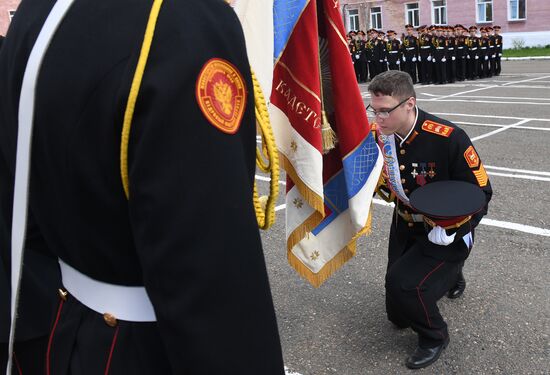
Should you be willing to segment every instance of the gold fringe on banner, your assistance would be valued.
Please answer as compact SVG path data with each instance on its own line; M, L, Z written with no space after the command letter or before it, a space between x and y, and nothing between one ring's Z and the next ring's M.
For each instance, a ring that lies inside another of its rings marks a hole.
M289 263L297 272L301 276L317 289L320 286L344 264L354 256L356 252L356 244L354 240L346 246L326 264L318 273L314 273L307 267L290 251L288 251L288 259Z
M297 244L322 221L323 217L321 216L319 212L315 212L309 217L299 226L291 233L287 239L287 251L289 251Z

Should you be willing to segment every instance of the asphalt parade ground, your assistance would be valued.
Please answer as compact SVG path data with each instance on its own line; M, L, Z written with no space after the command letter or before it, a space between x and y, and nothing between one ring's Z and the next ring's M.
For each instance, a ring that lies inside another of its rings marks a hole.
M467 285L464 295L456 300L440 299L439 307L449 326L450 344L436 363L425 369L415 371L419 374L550 374L550 61L503 61L502 74L498 77L440 85L416 85L419 108L454 122L469 134L488 172L494 193L487 215L476 231L476 242L464 269ZM416 335L411 329L397 330L386 320L384 302L384 279L387 256L387 245L392 209L375 198L372 233L358 242L357 255L317 290L300 278L287 263L284 224L284 175L281 180L276 223L269 231L262 231L263 244L278 321L287 374L297 375L350 374L403 374L412 373L404 365L406 357L413 351L417 342ZM269 185L265 176L257 174L258 187L265 193ZM367 84L360 84L364 99L368 103Z

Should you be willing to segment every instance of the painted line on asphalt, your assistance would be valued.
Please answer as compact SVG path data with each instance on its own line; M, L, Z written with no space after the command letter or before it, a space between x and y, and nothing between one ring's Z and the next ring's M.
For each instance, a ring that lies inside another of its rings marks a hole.
M518 102L504 101L482 100L456 99L447 100L449 99L430 98L432 99L417 99L417 102L431 102L435 101L440 102L456 102L473 103L496 104L505 104L526 105L530 105L545 106L550 105L550 103L536 102Z
M546 229L527 225L485 218L483 218L480 223L480 224L488 226L517 231L529 234L538 235L543 236L550 237L550 229ZM394 205L393 203L389 203L379 199L373 199L374 203L379 205L393 207ZM286 205L282 204L283 205L277 206L276 211L285 209Z
M537 118L515 117L506 116L486 115L474 114L452 113L442 113L432 112L432 114L440 116L454 116L473 117L488 118L501 119L524 120L537 121L546 122L550 122L550 118Z
M523 120L518 122L514 124L509 125L482 135L472 138L471 141L474 142L481 139L486 138L488 137L507 130L511 128L516 127L530 121L531 120L525 119Z
M452 121L454 124L461 125L477 126L486 127L496 127L500 128L505 126L507 125L498 124L480 123L470 122L456 121ZM550 131L550 128L533 127L527 126L518 126L513 129L533 130L540 131Z
M288 369L289 368L285 366L284 368L285 372L285 375L301 375L300 373L296 372L292 372L292 371Z
M491 99L501 99L520 100L535 100L550 101L550 98L537 98L517 97L501 97L491 96ZM421 93L424 95L434 97L439 97L442 95L437 94ZM487 98L487 96L468 96L468 98Z
M461 92L459 92L441 97L442 98L433 98L429 100L431 101L440 101L441 99L445 99L475 92L492 88L495 88L508 86L512 84L516 84L520 83L529 82L542 79L550 78L550 76L546 75L548 76L537 77L513 82L505 83L501 85L493 85L489 86Z
M520 175L504 173L494 172L488 171L486 172L490 175L506 177L523 179L539 181L550 181L550 177L542 177L527 175Z
M487 169L492 169L510 172L515 172L531 174L547 176L550 176L550 172L538 171L529 170L521 169L515 169L503 167L499 167L495 166L485 165L486 170Z

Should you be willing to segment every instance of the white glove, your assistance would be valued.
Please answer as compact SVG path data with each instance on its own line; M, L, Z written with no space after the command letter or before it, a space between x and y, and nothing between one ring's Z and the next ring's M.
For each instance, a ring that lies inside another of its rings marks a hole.
M406 62L406 58L404 55L402 58L403 62Z
M385 61L383 60L379 60L380 63L383 63Z
M456 60L456 57L454 56L451 57L453 62L454 61Z
M447 235L445 229L439 226L436 226L429 232L428 237L429 241L435 244L443 246L447 246L453 242L456 235L456 233L454 233L450 236Z
M419 62L423 61L422 60L421 56L419 56L418 59ZM414 57L413 60L414 61L416 61Z
M480 57L476 55L475 58L475 60L478 60L479 58Z
M497 54L499 55L500 58L502 55L502 53Z
M427 61L431 61L432 59L431 55L430 57L429 55L427 58Z
M445 62L447 61L446 58L441 58L443 59L440 61Z
M398 65L400 65L400 61L398 59L396 63Z
M494 55L490 56L494 59L496 56L497 55Z
M415 58L414 56L412 59L412 62L416 62L417 60L416 56ZM419 56L419 60L420 62L420 58Z
M485 60L488 60L490 58L487 56L485 56Z
M468 59L470 59L470 56L468 55L465 57Z

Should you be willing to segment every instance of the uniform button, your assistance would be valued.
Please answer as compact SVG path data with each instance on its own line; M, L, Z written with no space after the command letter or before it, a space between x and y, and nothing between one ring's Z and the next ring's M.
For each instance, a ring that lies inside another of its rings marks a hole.
M408 227L412 228L414 225L414 223L410 222L409 224L408 222Z
M400 152L401 155L403 155L407 152L403 149L401 149Z
M399 171L403 171L405 168L405 166L404 165L400 165L399 169L401 170Z
M117 320L115 316L109 313L104 313L103 317L106 324L111 327L115 327L117 324Z
M404 179L401 179L401 183L403 184L406 183L406 179L402 178Z
M405 194L406 193L409 193L409 189L404 189Z
M60 298L64 301L67 301L67 298L68 292L60 288L59 290L58 288L58 293Z

